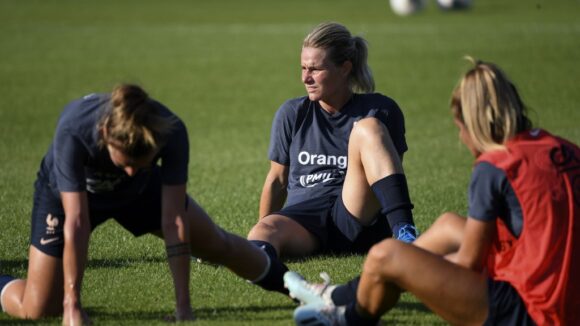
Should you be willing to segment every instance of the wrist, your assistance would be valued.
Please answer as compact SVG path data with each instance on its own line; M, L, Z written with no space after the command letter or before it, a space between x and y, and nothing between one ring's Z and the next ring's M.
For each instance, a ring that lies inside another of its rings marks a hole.
M190 244L186 242L181 242L179 243L170 245L166 245L166 249L167 257L170 258L180 256L185 256L185 255L189 256L191 255Z

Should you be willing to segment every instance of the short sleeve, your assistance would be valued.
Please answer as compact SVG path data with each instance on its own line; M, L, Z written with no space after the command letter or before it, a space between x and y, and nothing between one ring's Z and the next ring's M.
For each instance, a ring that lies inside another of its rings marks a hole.
M280 107L276 113L272 123L268 156L269 159L283 165L290 165L290 156L289 152L293 134L293 129L296 118L296 111L297 109L289 100Z
M80 140L74 135L70 134L66 128L57 128L52 150L53 150L54 164L53 166L57 188L60 192L78 192L86 190L86 180L84 167L84 163L88 155L88 151Z
M402 111L396 102L392 99L379 93L372 95L372 103L378 104L380 109L371 110L373 115L385 124L389 132L389 134L398 153L401 154L405 153L408 149L405 136L406 129L405 128L405 119Z
M505 213L505 197L502 190L505 186L507 179L504 172L491 164L487 162L480 162L474 168L472 174L468 192L469 207L468 212L469 216L478 220L485 221L492 221Z
M405 153L408 149L405 136L405 121L404 116L401 110L397 104L394 101L391 109L387 111L386 125L394 145L397 150L399 154Z
M168 185L178 185L187 183L188 177L189 153L189 142L187 130L185 126L181 120L177 120L176 126L170 136L161 152L161 171L162 183Z

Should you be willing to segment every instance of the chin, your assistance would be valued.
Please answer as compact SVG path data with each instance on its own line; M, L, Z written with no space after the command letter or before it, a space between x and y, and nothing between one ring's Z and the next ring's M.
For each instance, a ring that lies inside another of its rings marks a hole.
M315 94L308 94L308 96L309 100L315 102L315 101L319 101L320 99L320 97Z

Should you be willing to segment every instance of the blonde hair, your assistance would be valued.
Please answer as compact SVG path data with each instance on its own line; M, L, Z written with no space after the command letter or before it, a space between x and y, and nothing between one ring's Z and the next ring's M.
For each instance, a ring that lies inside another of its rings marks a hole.
M520 97L516 88L503 71L496 64L476 60L470 57L466 57L474 66L466 72L453 92L451 102L451 108L455 118L464 124L476 149L481 152L497 149L505 149L505 143L518 133L532 128L532 124L526 115L526 108Z
M366 40L359 36L352 36L348 29L344 26L340 24L332 22L327 22L319 25L312 30L306 37L303 42L303 47L307 47L318 48L326 50L331 61L336 65L340 65L347 61L351 61L353 66L351 74L349 78L350 87L353 92L370 93L374 91L375 85L373 76L367 62L368 58L368 44Z
M112 91L109 106L99 122L98 127L101 132L101 138L99 144L102 146L111 145L126 155L135 158L143 157L152 153L161 147L164 143L166 137L173 127L176 118L166 117L161 115L158 108L143 89L136 85L126 84L122 84L115 87Z

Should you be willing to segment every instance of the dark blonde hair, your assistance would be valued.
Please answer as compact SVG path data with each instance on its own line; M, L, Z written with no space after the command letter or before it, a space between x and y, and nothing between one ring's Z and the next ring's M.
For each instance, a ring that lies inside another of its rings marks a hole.
M455 118L464 124L476 149L481 152L496 149L504 149L506 141L521 132L532 128L532 124L527 117L526 107L521 99L515 86L501 69L496 64L476 60L470 57L465 57L474 65L464 75L452 93L451 108Z
M307 47L318 48L326 50L331 61L337 66L342 64L346 61L351 61L353 66L350 78L350 87L353 92L369 93L374 91L375 85L372 73L367 63L368 55L368 45L366 40L358 36L353 37L347 28L340 24L332 22L327 22L319 25L312 30L306 37L303 42L303 47Z
M99 122L98 127L101 133L100 145L105 147L108 143L113 146L124 154L134 158L139 158L151 154L163 145L166 137L173 127L175 120L176 119L160 115L159 109L149 97L147 93L139 86L130 84L122 84L115 87L112 91L109 106Z

